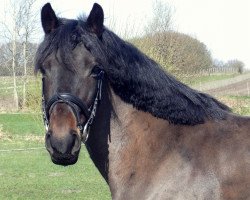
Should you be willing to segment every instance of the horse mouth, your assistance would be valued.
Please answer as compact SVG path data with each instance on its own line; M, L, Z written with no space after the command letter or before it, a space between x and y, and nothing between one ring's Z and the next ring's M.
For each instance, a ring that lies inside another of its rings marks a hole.
M78 153L74 155L70 154L55 154L51 155L51 159L54 164L59 165L66 166L75 164L78 160L79 155L78 157L79 151Z

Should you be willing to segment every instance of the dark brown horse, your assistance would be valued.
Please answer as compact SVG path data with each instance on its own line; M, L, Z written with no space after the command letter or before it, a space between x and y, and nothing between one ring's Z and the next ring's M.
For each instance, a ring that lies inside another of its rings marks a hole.
M81 145L81 139L85 143L91 158L109 186L113 199L218 199L239 199L243 200L250 199L250 118L238 116L230 112L230 109L209 95L196 91L183 84L165 72L154 62L129 43L124 41L103 26L104 17L102 8L98 4L94 4L89 16L85 19L71 20L57 17L50 5L46 4L42 9L41 16L45 37L38 50L36 58L36 71L40 71L43 76L43 107L45 124L47 128L46 139L46 147L54 164L71 165L77 161Z

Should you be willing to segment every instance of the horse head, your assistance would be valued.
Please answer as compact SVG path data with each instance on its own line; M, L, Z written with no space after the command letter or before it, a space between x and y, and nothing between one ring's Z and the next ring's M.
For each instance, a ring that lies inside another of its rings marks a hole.
M98 4L94 4L89 16L83 26L79 26L77 20L67 20L58 18L49 3L42 8L41 15L42 26L45 34L44 40L39 47L36 58L36 69L42 73L43 87L43 107L44 121L47 128L46 139L46 147L51 156L52 160L55 164L68 165L73 164L77 161L81 145L81 141L86 141L90 127L94 118L98 103L100 101L103 75L104 73L102 66L98 61L91 53L81 39L82 35L90 34L95 40L99 40L103 30L103 10Z

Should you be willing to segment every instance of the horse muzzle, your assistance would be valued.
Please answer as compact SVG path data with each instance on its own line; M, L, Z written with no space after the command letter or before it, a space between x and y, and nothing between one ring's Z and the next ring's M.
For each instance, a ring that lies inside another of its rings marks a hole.
M45 138L45 145L47 150L50 154L52 162L59 165L63 165L65 166L74 164L77 162L79 154L81 147L81 139L77 133L73 130L71 130L70 133L61 138L59 138L54 135L52 131L48 131Z

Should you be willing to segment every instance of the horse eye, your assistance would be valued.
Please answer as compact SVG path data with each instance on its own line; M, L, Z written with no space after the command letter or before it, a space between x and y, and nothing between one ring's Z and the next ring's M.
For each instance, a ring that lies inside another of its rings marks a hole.
M44 76L46 73L44 69L45 68L40 67L39 69L40 73Z
M94 66L91 72L91 76L95 78L99 76L103 70L99 65L95 65L97 66Z

